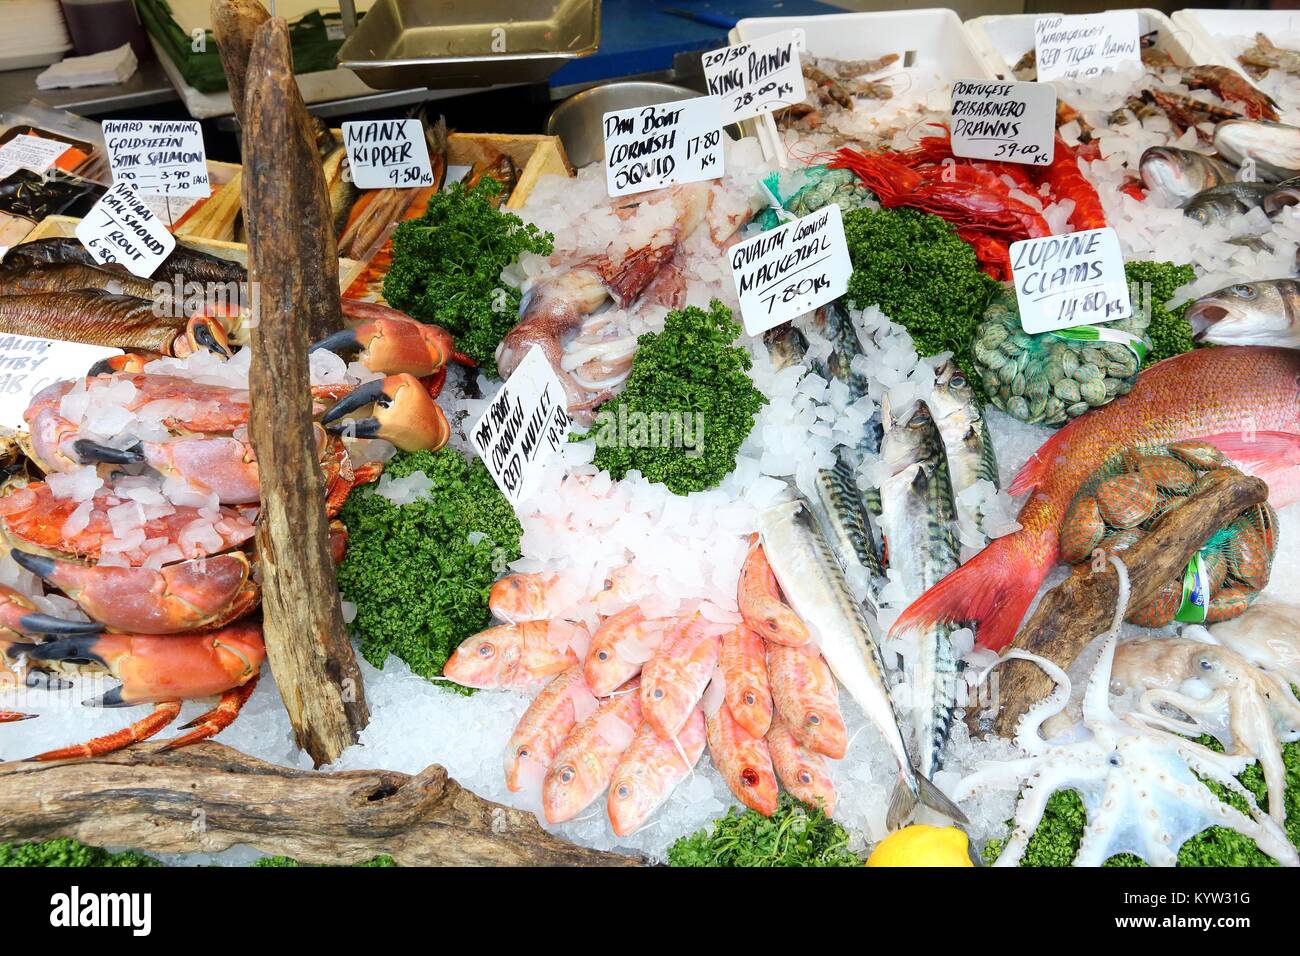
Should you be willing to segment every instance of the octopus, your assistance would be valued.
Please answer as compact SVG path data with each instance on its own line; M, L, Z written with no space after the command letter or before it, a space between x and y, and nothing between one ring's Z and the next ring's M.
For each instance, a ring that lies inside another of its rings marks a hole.
M1300 686L1300 606L1280 600L1272 595L1264 594L1240 617L1216 625L1207 633L1196 627L1196 639L1227 646L1257 667L1275 674L1289 685Z
M1137 641L1124 645L1116 654L1116 682L1141 691L1137 714L1148 724L1191 737L1207 733L1219 739L1229 755L1259 761L1266 783L1270 817L1280 826L1285 824L1286 773L1281 744L1300 739L1300 705L1287 685L1274 674L1260 669L1232 649L1182 637ZM1170 716L1171 710L1186 717Z
M1043 668L1058 686L1051 696L1025 714L1017 728L1015 743L1026 756L1008 761L986 761L959 782L952 796L958 801L988 787L1022 790L1014 815L1013 830L994 866L1017 865L1043 816L1049 797L1059 789L1075 789L1082 799L1089 820L1073 865L1096 867L1115 854L1133 851L1151 865L1174 866L1182 843L1212 825L1226 826L1254 840L1261 850L1285 866L1300 866L1300 858L1279 823L1262 812L1236 777L1251 761L1241 754L1221 754L1151 724L1134 714L1117 716L1110 706L1109 689L1120 620L1128 599L1127 572L1121 560L1111 556L1121 580L1119 608L1112 630L1102 637L1101 653L1091 672L1083 696L1081 725L1072 736L1045 740L1038 734L1043 722L1061 711L1070 698L1070 678L1055 663L1016 649L1002 656L1028 660ZM1219 799L1201 780L1212 780L1241 797L1250 811L1245 814Z

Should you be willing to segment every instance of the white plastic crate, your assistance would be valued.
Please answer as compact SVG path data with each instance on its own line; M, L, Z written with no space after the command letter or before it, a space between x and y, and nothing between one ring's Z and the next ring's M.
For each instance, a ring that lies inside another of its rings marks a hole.
M1230 66L1247 76L1235 59L1235 52L1226 41L1227 37L1250 36L1261 31L1277 42L1286 36L1300 37L1300 10L1196 9L1184 9L1173 14L1172 19L1177 30L1183 35L1199 62Z
M966 22L964 26L974 47L982 57L991 76L1012 77L1012 68L1035 44L1034 26L1037 18L1055 15L1050 13L992 15L975 18ZM1158 31L1156 48L1165 51L1179 66L1188 66L1207 61L1198 60L1190 46L1190 34L1185 30L1181 30L1162 12L1149 8L1137 9L1139 20L1139 35L1145 35L1153 31Z

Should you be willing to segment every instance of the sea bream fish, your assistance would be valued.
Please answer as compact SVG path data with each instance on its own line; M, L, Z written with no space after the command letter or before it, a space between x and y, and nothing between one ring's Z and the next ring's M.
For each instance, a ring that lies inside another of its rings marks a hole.
M876 727L897 762L898 779L887 815L887 825L894 830L910 818L918 802L960 823L967 822L965 816L941 791L915 769L895 712L876 635L879 626L854 597L838 562L805 502L794 499L764 510L759 516L759 528L765 554L790 605L814 634L814 639L838 681Z
M1214 157L1196 151L1162 146L1154 146L1144 150L1139 163L1140 175L1147 189L1164 197L1172 202L1180 203L1203 191L1235 180L1235 172L1229 165Z
M882 455L893 473L881 483L882 521L891 572L895 572L908 602L914 600L959 566L959 548L955 533L956 512L948 470L949 461L940 432L925 403L919 402L901 417L892 416L887 409ZM919 771L927 777L942 767L942 754L952 722L959 665L950 638L953 625L942 621L910 632L915 648L910 676L912 745Z
M1214 145L1220 157L1239 167L1247 159L1253 160L1258 178L1265 181L1277 182L1300 175L1300 127L1260 120L1233 119L1219 123L1214 130Z
M1058 553L1059 528L1068 507L1081 484L1109 457L1138 443L1159 444L1196 439L1211 442L1238 466L1270 484L1270 503L1279 508L1300 498L1300 352L1283 348L1223 346L1211 349L1197 349L1160 362L1141 373L1131 392L1068 423L1037 450L1007 490L1014 496L1034 492L1019 514L1020 531L997 539L909 606L893 626L896 633L938 622L974 622L979 644L998 651L1009 643Z
M1266 345L1300 349L1300 282L1293 279L1276 279L1237 284L1215 291L1195 301L1184 313L1196 340L1219 345Z

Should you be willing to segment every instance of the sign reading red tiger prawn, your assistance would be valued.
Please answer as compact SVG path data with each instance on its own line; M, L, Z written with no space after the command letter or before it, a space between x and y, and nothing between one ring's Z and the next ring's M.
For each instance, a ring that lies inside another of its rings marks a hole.
M729 254L732 273L740 303L745 331L753 337L784 322L802 315L843 295L846 291L852 268L843 229L841 211L836 203L736 245Z
M613 197L644 192L676 184L720 178L725 172L718 97L709 96L605 113L603 119L605 157L608 195Z

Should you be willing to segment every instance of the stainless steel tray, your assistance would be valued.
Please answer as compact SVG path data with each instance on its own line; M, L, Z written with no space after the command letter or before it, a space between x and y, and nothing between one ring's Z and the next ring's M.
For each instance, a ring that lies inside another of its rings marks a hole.
M570 60L595 52L599 43L600 0L396 0L378 0L337 54L340 66L354 71L367 84L380 90L416 87L466 87L543 81Z

